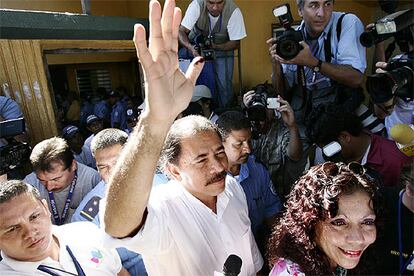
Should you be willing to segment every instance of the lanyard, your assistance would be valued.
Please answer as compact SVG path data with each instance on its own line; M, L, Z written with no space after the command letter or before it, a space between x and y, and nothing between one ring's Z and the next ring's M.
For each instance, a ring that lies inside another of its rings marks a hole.
M52 212L56 225L63 225L67 217L68 212L71 202L74 190L76 185L77 179L77 171L76 169L74 177L72 181L66 201L64 207L63 212L61 217L60 218L53 192L48 193L51 206Z
M69 247L70 246L66 245L66 249L70 256L75 266L77 273L78 274L74 274L61 269L48 266L44 265L39 265L37 269L44 272L49 274L53 276L59 276L61 275L57 273L52 271L53 270L63 272L69 275L80 276L86 276L80 264L77 260L73 253Z
M403 195L405 192L405 190L404 190L399 193L398 209L398 235L399 255L399 263L400 273L398 274L402 275L404 271L414 258L414 253L413 253L409 256L407 262L406 260L405 265L403 261L402 242L402 228L401 215L402 201Z

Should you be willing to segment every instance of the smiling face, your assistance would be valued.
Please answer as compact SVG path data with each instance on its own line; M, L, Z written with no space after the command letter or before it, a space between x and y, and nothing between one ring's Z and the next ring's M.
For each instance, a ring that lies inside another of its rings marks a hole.
M304 6L298 10L299 14L303 19L305 21L307 30L309 34L313 37L318 37L323 31L328 24L330 20L333 10L333 0L304 0Z
M168 164L168 170L172 177L178 181L193 195L203 202L209 202L224 190L226 173L228 162L221 140L218 134L213 131L201 131L190 137L181 140L181 152L179 158L178 165Z
M375 215L371 201L367 193L363 191L356 191L351 194L344 194L339 196L338 207L338 212L336 216L323 221L318 222L316 226L316 242L330 260L332 270L338 265L346 269L351 269L356 267L364 250L375 241L376 237Z
M51 229L50 213L45 200L40 201L32 195L28 193L24 193L11 199L4 203L0 204L0 249L3 253L12 258L21 261L38 261L43 259L50 255L51 249L52 234Z

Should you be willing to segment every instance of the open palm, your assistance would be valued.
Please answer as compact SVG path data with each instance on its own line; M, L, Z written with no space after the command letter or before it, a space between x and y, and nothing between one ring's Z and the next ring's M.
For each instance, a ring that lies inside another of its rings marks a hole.
M185 76L178 67L178 32L181 20L181 10L175 6L175 1L171 0L167 0L164 5L164 9L161 16L161 7L158 1L151 1L150 6L150 27L149 46L147 48L145 30L143 26L138 23L135 27L134 41L137 52L137 55L143 67L145 79L146 109L151 112L151 117L157 121L164 121L169 119L173 119L188 106L194 89L195 82L203 67L203 62L202 58L198 58L194 59Z

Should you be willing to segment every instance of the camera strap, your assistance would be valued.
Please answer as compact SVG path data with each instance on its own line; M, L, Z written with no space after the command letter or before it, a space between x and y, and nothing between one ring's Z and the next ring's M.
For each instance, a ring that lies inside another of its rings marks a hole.
M51 206L52 212L54 219L56 225L61 225L65 223L71 203L72 197L76 186L77 178L77 171L76 169L74 177L71 184L67 198L65 202L64 208L62 214L62 216L59 216L59 213L56 202L53 191L48 193Z
M325 57L325 61L330 63L332 59L333 53L332 55L331 43L331 39L332 27L331 27L324 42L324 49ZM339 44L342 28L342 21L344 16L349 13L343 13L338 19L336 27L336 30L337 40Z

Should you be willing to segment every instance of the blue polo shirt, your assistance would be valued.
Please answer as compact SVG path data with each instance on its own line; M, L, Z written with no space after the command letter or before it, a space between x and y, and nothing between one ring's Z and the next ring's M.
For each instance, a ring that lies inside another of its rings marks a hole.
M250 221L251 219L251 226L253 234L256 235L258 231L264 223L264 220L273 216L281 211L282 207L281 201L277 193L273 192L271 188L273 185L268 171L264 165L255 161L255 155L250 155L246 163L241 165L239 176L234 176L235 178L242 187L246 195Z

